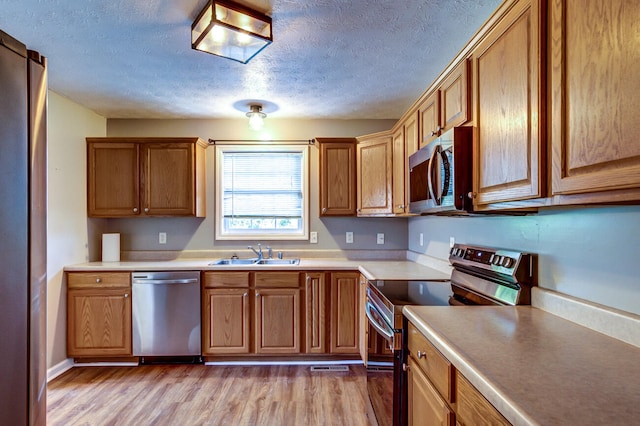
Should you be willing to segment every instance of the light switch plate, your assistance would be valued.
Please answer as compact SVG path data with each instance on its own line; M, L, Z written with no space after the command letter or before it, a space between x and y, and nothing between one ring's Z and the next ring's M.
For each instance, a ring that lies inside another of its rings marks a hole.
M419 236L419 244L420 246L424 246L424 237L423 233L420 233Z
M310 243L312 244L316 244L318 243L318 239L317 232L313 231L311 232L310 233Z
M383 245L384 243L384 233L378 233L377 236L377 244L379 245Z
M354 241L353 232L346 232L346 243L348 244L352 244Z

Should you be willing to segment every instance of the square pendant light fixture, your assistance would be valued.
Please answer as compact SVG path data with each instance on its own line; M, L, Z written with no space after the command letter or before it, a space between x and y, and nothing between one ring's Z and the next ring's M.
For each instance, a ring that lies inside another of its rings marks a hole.
M191 30L191 41L193 49L198 50L234 60L245 64L250 61L253 57L273 41L272 34L272 21L271 17L232 2L217 0L209 0L206 5L192 25Z

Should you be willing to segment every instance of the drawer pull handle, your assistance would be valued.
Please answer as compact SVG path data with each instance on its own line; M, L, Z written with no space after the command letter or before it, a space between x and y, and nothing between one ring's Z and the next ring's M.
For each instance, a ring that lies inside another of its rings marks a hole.
M96 283L100 283L101 282L101 278L96 278Z
M126 292L124 295L125 298L128 298L129 296L128 292L127 294Z
M403 363L402 366L403 371L405 371L405 372L409 370L410 370L410 366L405 363Z
M417 355L418 359L426 358L426 352L418 351L417 350Z

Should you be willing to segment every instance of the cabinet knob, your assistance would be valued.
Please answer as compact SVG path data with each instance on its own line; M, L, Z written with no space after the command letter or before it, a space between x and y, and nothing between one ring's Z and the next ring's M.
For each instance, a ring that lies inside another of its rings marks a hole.
M425 358L426 358L426 352L418 351L417 350L417 355L418 359Z
M326 213L327 212L327 208L322 208L322 213Z
M437 130L434 130L430 132L430 136L436 136L437 134Z
M404 209L405 207L405 205L403 204L401 204L399 205L398 206L399 209Z
M145 212L149 212L149 208L148 207L144 209Z
M134 207L133 210L133 212L138 212L138 208L136 207Z
M128 298L129 296L128 292L127 294L126 292L124 295L125 298Z
M101 282L101 278L96 278L96 283L100 283Z
M260 296L260 293L258 292L256 292L255 296L256 298Z
M471 199L475 198L476 194L477 193L472 192L468 192L467 196L470 200Z
M402 366L403 371L405 371L405 372L409 370L410 370L410 366L405 363L403 363Z
M243 295L243 297L247 297L248 295L248 294L246 291Z

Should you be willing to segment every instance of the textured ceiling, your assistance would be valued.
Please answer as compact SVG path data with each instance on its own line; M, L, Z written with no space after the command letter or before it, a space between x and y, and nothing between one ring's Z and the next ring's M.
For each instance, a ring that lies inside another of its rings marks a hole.
M190 46L190 25L207 1L201 0L0 0L0 28L48 58L50 89L108 118L239 118L250 100L265 101L265 111L275 118L395 119L401 116L453 58L499 5L499 0L248 0L241 1L273 17L274 42L246 65L193 50Z

